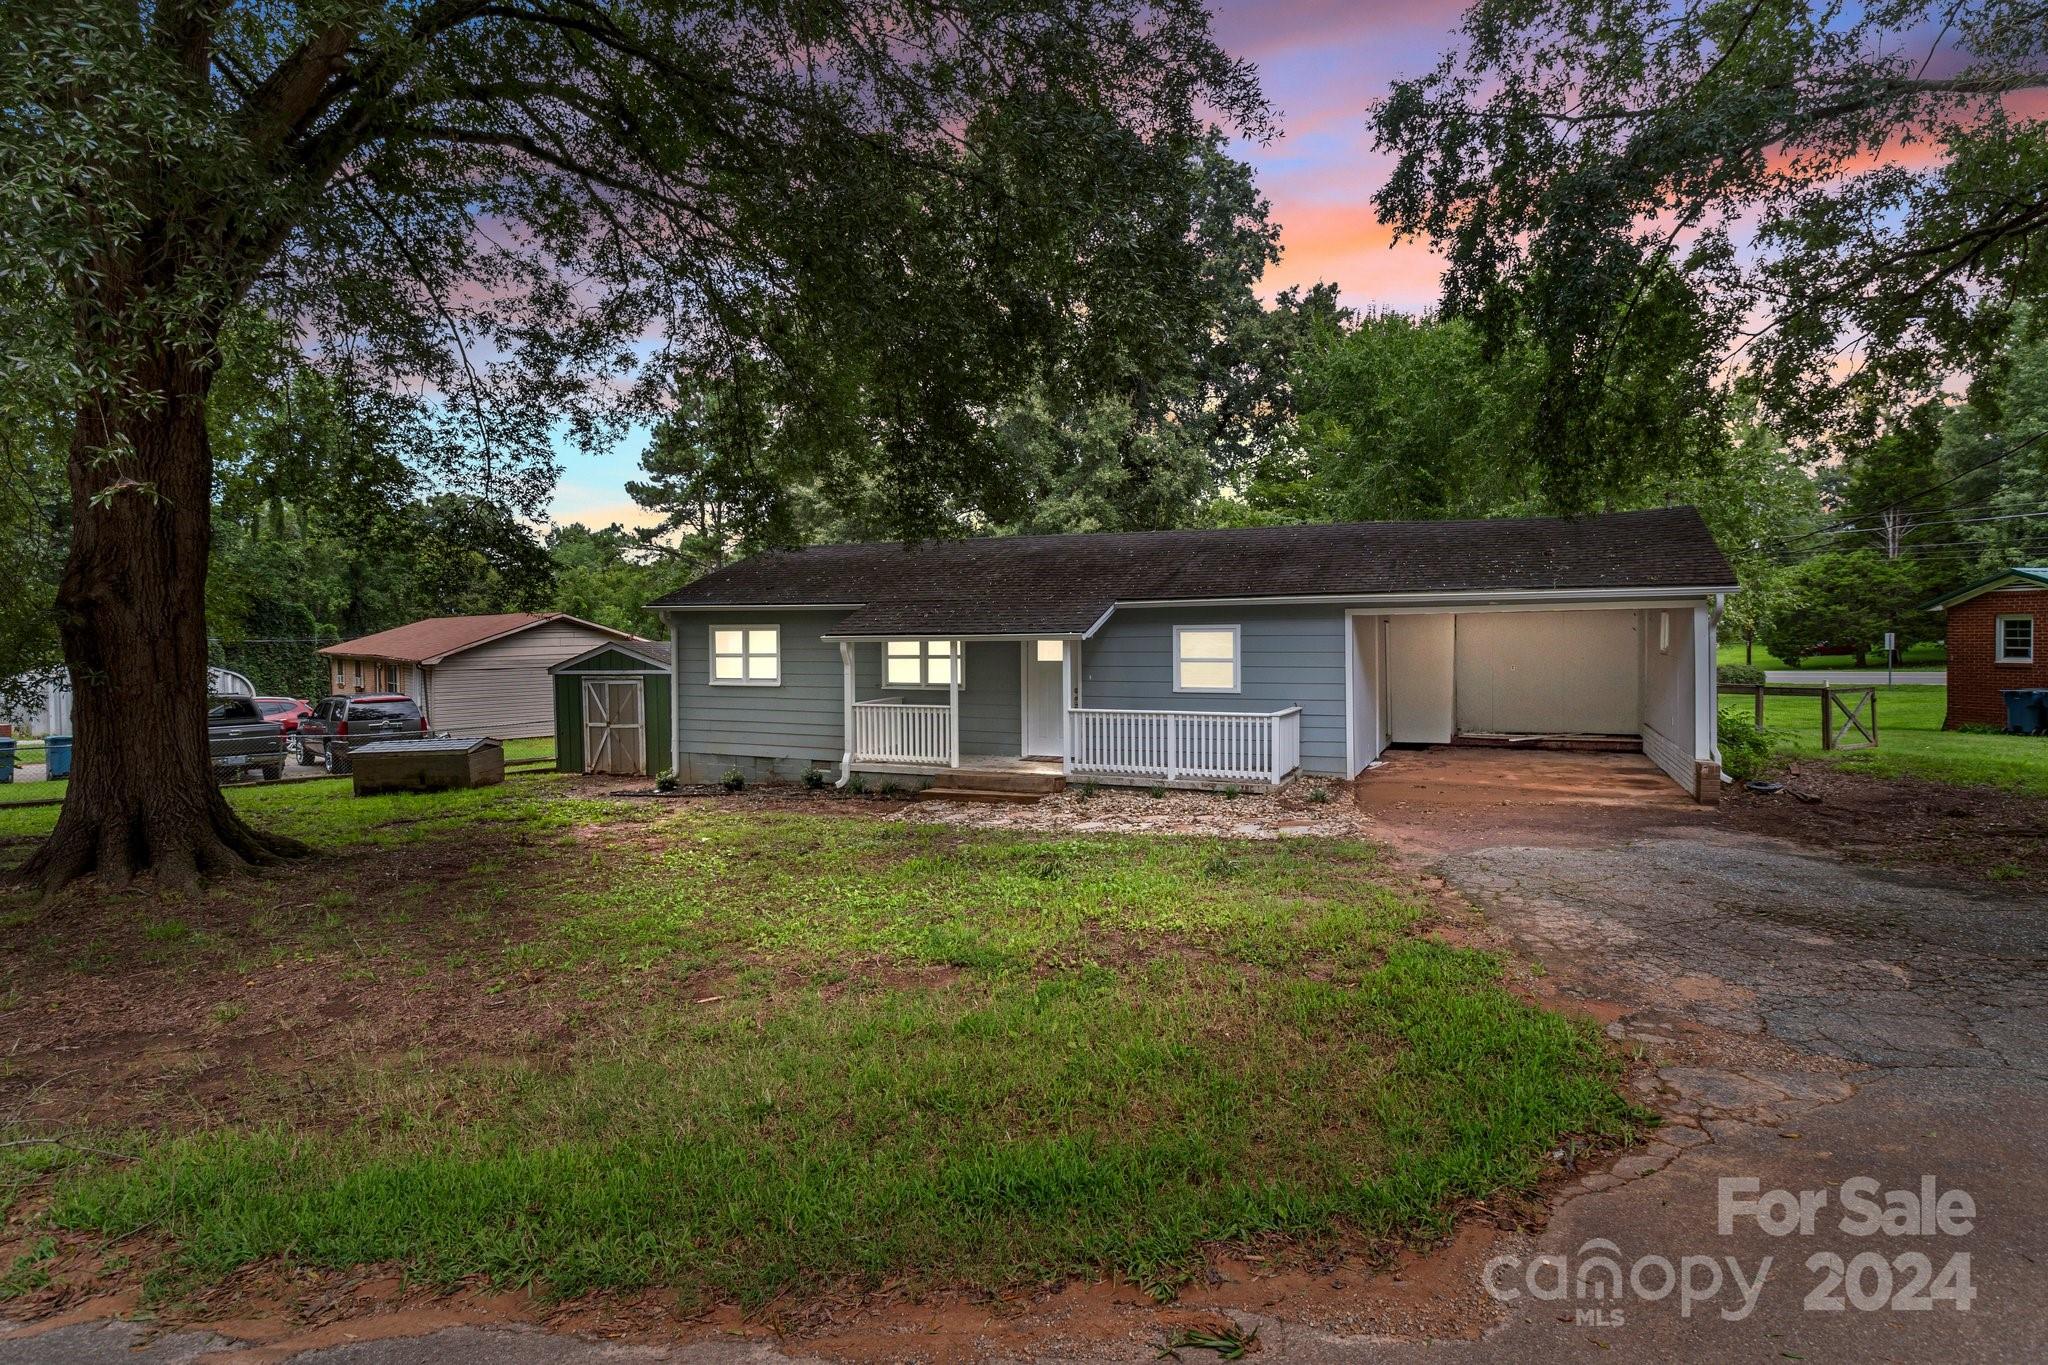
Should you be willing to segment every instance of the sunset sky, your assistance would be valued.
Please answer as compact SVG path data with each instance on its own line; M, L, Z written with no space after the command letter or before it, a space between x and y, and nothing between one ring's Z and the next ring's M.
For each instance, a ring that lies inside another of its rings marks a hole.
M1334 279L1348 302L1412 309L1425 307L1436 297L1438 266L1427 250L1412 242L1390 249L1390 234L1375 219L1369 199L1385 174L1386 163L1372 152L1365 108L1395 77L1427 71L1450 40L1463 4L1455 0L1214 0L1218 36L1229 50L1255 62L1279 118L1281 136L1268 145L1239 149L1254 165L1282 230L1283 259L1267 276L1262 292ZM638 440L600 455L565 454L553 511L556 520L600 524L648 520L626 495L622 484L637 473Z

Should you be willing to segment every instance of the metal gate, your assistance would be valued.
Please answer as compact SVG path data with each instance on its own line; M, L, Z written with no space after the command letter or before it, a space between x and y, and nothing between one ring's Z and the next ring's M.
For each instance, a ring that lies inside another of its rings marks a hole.
M644 712L642 682L635 680L587 678L583 681L584 772L620 775L645 775Z

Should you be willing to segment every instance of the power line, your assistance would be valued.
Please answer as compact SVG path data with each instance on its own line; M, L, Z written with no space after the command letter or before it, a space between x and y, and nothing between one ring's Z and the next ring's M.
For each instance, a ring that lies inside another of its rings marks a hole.
M1878 511L1857 514L1820 528L1780 541L1779 551L1817 535L1836 533L1855 528L1855 523L1871 517L1880 517L1896 511L2028 448L2048 436L2048 429L2044 429L1976 464L1911 494L1903 495ZM1877 528L1864 527L1860 529L1872 531Z

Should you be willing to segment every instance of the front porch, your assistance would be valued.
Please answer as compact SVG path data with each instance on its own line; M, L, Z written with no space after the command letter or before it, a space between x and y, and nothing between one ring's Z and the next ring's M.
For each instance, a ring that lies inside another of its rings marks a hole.
M1115 785L1201 789L1276 788L1301 769L1301 707L1259 711L1098 708L1080 704L1081 681L1076 672L1078 637L958 641L917 637L883 641L840 640L845 744L839 781L843 786L856 773L951 778L946 785L961 786L970 773L1050 776Z

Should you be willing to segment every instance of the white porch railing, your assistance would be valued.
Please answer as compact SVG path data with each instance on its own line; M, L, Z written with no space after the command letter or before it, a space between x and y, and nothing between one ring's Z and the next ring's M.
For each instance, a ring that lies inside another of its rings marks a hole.
M1237 713L1084 708L1069 711L1072 773L1157 778L1168 781L1191 779L1261 781L1277 785L1300 767L1300 707L1269 713Z
M850 709L853 723L852 752L853 762L946 765L952 763L950 706L906 703L892 698L853 703Z

